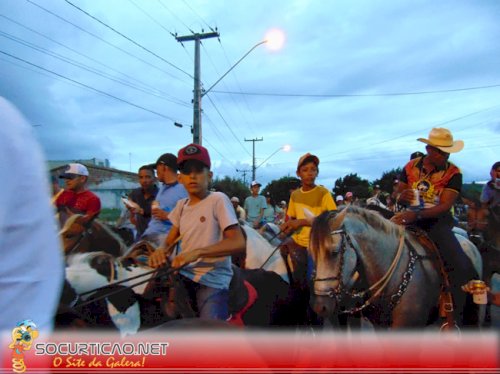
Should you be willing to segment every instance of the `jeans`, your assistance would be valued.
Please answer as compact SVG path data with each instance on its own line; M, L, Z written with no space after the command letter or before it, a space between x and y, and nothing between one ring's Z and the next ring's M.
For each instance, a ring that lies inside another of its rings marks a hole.
M197 304L192 306L200 318L208 319L225 320L229 318L228 304L229 300L229 289L218 289L210 287L197 283L186 277L180 276L181 279L189 295L192 304Z
M451 291L455 305L455 317L459 323L466 325L475 325L477 322L477 307L472 302L471 297L461 290L461 286L473 279L479 279L476 271L471 261L462 248L452 231L453 220L450 214L433 220L423 220L419 222L419 226L427 232L430 238L436 245L444 264L445 269L448 274L451 287Z

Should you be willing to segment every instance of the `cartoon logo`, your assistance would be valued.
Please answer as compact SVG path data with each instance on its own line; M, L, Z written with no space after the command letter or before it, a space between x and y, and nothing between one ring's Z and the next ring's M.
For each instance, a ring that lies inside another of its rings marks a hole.
M12 343L8 346L13 350L12 355L12 368L14 372L19 373L24 373L26 370L26 366L24 362L24 351L28 351L30 350L34 340L38 337L39 333L36 324L31 320L25 320L18 323L16 327L12 331Z

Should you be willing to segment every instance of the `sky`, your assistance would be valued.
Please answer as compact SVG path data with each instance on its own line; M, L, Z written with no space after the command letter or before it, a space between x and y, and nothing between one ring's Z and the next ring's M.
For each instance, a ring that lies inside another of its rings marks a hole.
M203 39L200 50L202 87L207 90L272 29L282 30L286 40L279 50L271 50L266 43L257 46L202 98L202 143L210 152L214 176L240 178L250 184L253 155L251 139L264 139L255 143L256 179L264 184L284 176L295 176L298 158L309 151L320 158L318 183L331 189L337 179L353 172L372 182L385 172L404 165L413 151L425 151L425 145L415 139L426 138L433 127L447 127L456 139L464 139L465 149L449 158L462 169L465 182L488 180L491 165L500 159L500 2L495 0L460 1L338 0L230 0L1 0L0 5L0 94L17 106L30 123L49 160L107 158L115 169L136 171L142 164L153 163L163 152L175 153L193 140L189 127L193 124L194 41L180 43L173 37L218 31L221 38ZM290 145L290 152L282 151L283 145Z

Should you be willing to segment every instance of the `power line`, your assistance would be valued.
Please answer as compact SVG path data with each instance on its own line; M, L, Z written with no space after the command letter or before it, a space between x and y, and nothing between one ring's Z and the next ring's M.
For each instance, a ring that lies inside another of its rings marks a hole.
M248 92L242 92L226 91L214 90L213 93L226 94L236 94L252 96L262 96L285 97L305 97L324 98L347 97L374 97L397 96L422 95L431 94L445 93L466 91L486 89L496 88L500 87L500 84L496 84L492 85L478 86L453 89L439 90L434 90L411 92L379 93L381 94L312 94L290 93L270 93Z
M217 28L215 29L210 26L193 8L184 0L183 1L183 3L199 18L212 32L216 32L217 30Z
M145 87L157 91L167 96L169 95L165 93L143 82L142 82L127 74L119 71L112 67L80 52L40 32L18 22L0 13L0 17L4 18L13 23L42 37L68 50L97 64L102 66L139 84Z
M440 123L439 126L442 126L468 117L494 109L500 107L500 105L497 105L469 113L459 117L454 118L444 122ZM412 135L422 133L422 129L417 130L408 133L384 140L366 145L365 148L383 144L402 138ZM341 154L350 153L354 150L347 150L345 151L337 152L330 154L324 157L329 157Z
M39 8L57 18L73 26L83 32L93 37L131 57L132 57L157 70L160 71L169 76L184 83L186 83L185 81L175 76L169 72L164 70L141 58L113 44L109 42L97 35L88 31L85 29L69 21L53 12L34 2L30 0L25 0L29 3Z
M126 100L105 92L70 78L40 66L18 57L1 50L0 49L0 53L40 69L55 75L59 77L86 88L108 97L112 98L130 105L161 117L169 120L175 122L176 120L168 116L152 110L146 108Z
M58 59L74 66L92 73L115 82L139 91L182 106L191 107L189 103L180 100L170 95L160 95L154 92L142 88L138 86L110 75L104 72L62 55L31 43L27 41L4 32L0 30L0 35L15 42L43 53Z
M121 36L135 45L140 48L151 54L167 64L191 78L195 78L193 76L179 67L167 60L157 54L129 37L102 21L76 5L72 3L68 0L65 0L68 4L72 6L94 20Z
M169 13L180 21L184 26L185 27L193 34L195 34L195 32L174 13L160 0L157 1L169 12Z
M221 75L217 69L217 68L207 49L205 48L203 43L201 43L202 46L216 74L219 76ZM233 102L241 115L242 118L244 118L244 115L238 103L233 95L230 96L230 97ZM226 84L223 80L222 83L226 88L227 86ZM226 110L226 113L230 113ZM214 100L216 100L215 97Z
M233 136L238 142L245 151L251 157L250 153L246 149L243 145L242 143L231 128L224 117L215 104L209 95L206 95L212 105L219 115L230 132Z

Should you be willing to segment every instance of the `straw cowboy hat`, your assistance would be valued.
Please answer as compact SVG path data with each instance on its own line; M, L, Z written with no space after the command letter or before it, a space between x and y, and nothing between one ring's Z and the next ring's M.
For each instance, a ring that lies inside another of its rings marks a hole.
M454 141L453 136L449 130L444 128L434 128L430 131L428 139L422 138L418 138L417 140L429 145L437 148L444 152L449 153L454 153L459 152L464 148L464 143L462 140L458 140Z

